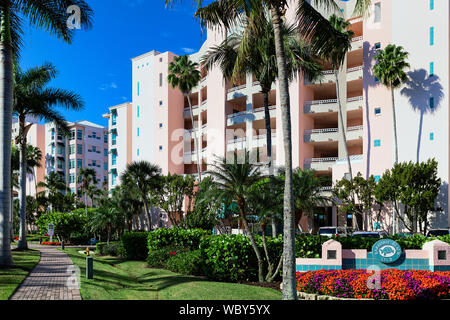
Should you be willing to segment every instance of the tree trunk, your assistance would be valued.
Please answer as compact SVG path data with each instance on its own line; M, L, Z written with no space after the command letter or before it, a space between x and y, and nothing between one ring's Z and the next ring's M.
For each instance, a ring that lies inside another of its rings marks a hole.
M26 179L27 171L26 173L27 164L26 151L26 147L27 140L25 130L25 116L19 116L19 134L20 148L19 152L20 156L20 173L19 177L20 185L19 195L20 207L20 224L19 235L18 250L24 250L28 249L26 237L27 230L26 229Z
M393 121L394 141L394 164L398 164L398 147L397 134L396 115L395 106L394 87L393 89L391 85L391 95L392 103ZM393 214L393 234L395 234L396 233L397 225L396 221L397 217L397 210L394 209Z
M197 138L196 131L193 114L192 105L189 94L187 94L187 98L189 106L190 114L192 125L192 131L194 138L194 147L196 150L197 165L198 175L199 182L201 182L201 166L199 152L198 143Z
M269 174L270 184L270 191L273 195L273 174L274 176L273 170L272 147L272 136L270 119L269 100L269 93L265 89L263 93L264 99L265 122L266 128L266 143L268 163ZM272 233L272 237L277 237L277 230L275 218L272 215L271 219Z
M151 214L150 214L148 205L147 201L145 197L145 195L143 195L143 199L145 212L146 213L149 227L149 231L153 230L152 229L152 223Z
M11 204L10 200L11 184L11 153L12 119L13 95L13 69L12 65L13 61L12 52L10 30L10 16L9 7L3 7L4 9L2 16L0 31L1 36L0 51L0 140L3 150L0 154L0 266L8 266L13 265L10 243L9 221L11 213Z
M282 118L282 122L283 140L285 156L285 172L284 209L284 232L283 255L283 277L282 300L298 300L296 284L295 240L294 223L294 203L292 178L292 146L291 129L290 108L289 85L286 69L286 59L283 40L281 32L281 26L282 22L280 9L277 5L272 5L271 10L274 29L274 33L278 72L280 99L280 103Z

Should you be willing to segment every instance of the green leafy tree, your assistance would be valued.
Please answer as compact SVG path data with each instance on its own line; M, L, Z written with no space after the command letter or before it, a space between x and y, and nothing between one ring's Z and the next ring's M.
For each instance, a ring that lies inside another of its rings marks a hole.
M54 225L55 236L62 241L66 242L70 242L70 237L72 233L79 233L83 232L87 223L87 218L83 215L84 211L79 211L68 212L66 213L54 211L55 212L48 212L40 217L37 221L38 226L41 234L46 234L48 229L48 224L53 223Z
M147 161L135 161L127 165L126 170L122 173L121 178L124 187L134 190L138 193L143 204L148 224L149 230L152 230L152 226L153 226L151 217L150 206L152 202L151 193L155 194L161 187L161 169L158 165L152 164Z
M91 200L91 202L93 202L93 198L95 193L97 189L95 185L97 184L96 172L95 169L89 168L81 168L78 174L77 181L80 182L81 186L81 191L84 195L84 200L86 216L87 216L88 200L88 195Z
M105 205L99 208L94 212L92 216L89 220L91 231L96 232L100 232L106 229L107 235L107 243L109 244L112 234L116 230L120 230L124 228L125 222L125 214L110 202Z
M132 189L122 186L117 186L112 193L111 200L113 204L117 208L122 211L125 217L127 224L128 231L131 232L133 225L133 218L136 217L139 212L142 212L143 203L138 194ZM106 205L104 203L102 206Z
M34 27L47 32L68 43L72 41L74 33L68 26L67 22L68 18L67 10L70 5L77 5L80 9L80 27L87 28L91 26L92 11L85 1L77 0L5 0L0 3L0 50L1 54L0 61L0 76L2 89L0 96L0 121L3 127L3 133L1 143L3 151L0 155L1 178L0 183L0 213L2 217L0 221L0 266L13 265L9 240L9 218L11 214L10 192L11 176L10 158L11 154L10 146L12 135L12 113L14 97L14 83L13 68L14 62L18 60L22 46L22 24L26 20Z
M199 84L201 75L198 64L191 61L187 55L174 57L174 61L170 63L169 68L168 83L174 88L178 88L187 99L188 101L192 126L192 130L194 141L194 147L196 151L197 162L198 178L199 182L201 182L201 165L196 130L192 108L192 103L190 97L192 90Z
M27 249L26 232L26 194L27 158L27 135L33 123L26 124L26 119L30 116L43 119L50 122L54 122L63 132L68 133L69 129L63 116L54 109L55 106L60 105L65 107L70 110L78 110L82 109L84 104L80 96L73 92L57 88L48 87L48 84L56 77L57 73L56 68L50 64L46 64L42 66L33 68L26 71L21 71L18 67L15 73L13 112L17 115L19 126L19 133L16 139L20 152L20 183L19 198L21 202L21 208L20 212L21 220L18 248L23 250Z

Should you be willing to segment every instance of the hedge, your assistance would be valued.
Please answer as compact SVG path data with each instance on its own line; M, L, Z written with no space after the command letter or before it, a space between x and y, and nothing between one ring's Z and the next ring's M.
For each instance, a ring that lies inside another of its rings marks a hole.
M147 243L148 245L148 252L165 247L170 246L174 246L183 247L189 250L195 250L199 248L200 240L208 235L208 231L200 229L192 229L170 228L161 228L148 233Z
M145 260L148 255L147 242L147 238L150 232L127 232L123 234L121 239L124 251L125 258L128 260Z
M98 255L105 256L117 256L123 258L125 258L125 253L122 242L118 241L113 241L115 242L110 242L109 245L105 242L98 242L96 245L96 252Z
M177 253L179 253L183 251L187 251L183 248L177 247L165 247L161 248L150 251L146 260L149 267L160 268L165 268L167 260L173 255Z
M187 251L171 252L170 258L166 261L165 266L170 271L186 275L203 275L205 267L203 259L201 250L196 250L192 251Z

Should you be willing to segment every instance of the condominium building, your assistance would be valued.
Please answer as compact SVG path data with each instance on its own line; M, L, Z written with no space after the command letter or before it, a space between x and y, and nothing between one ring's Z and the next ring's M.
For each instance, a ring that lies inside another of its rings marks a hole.
M26 196L34 196L41 190L36 186L39 182L44 180L45 174L45 158L44 154L45 150L45 126L38 123L37 119L27 118L26 126L31 125L27 133L27 141L28 145L31 145L40 149L42 154L41 167L37 167L33 168L33 172L27 174L26 183ZM13 118L12 131L12 137L13 143L18 147L16 144L16 138L19 133L19 124L17 118Z
M340 126L335 74L326 63L321 81L309 81L300 76L290 83L293 167L315 170L318 176L326 176L335 181L345 177L348 170L345 155L345 144L341 133L345 131L353 174L361 173L365 177L373 175L377 181L394 162L393 116L390 90L379 83L372 73L375 53L389 44L401 45L409 54L409 81L395 92L399 154L399 161L424 161L433 157L439 162L438 173L443 182L438 201L444 212L434 212L430 220L430 227L449 227L448 211L449 147L449 28L450 3L446 0L423 1L391 0L372 1L370 17L352 17L356 0L339 2L338 14L351 23L350 29L354 32L352 46L338 75L340 98L344 126ZM171 88L167 81L168 67L175 55L169 52L162 53L153 51L132 59L133 101L126 106L131 109L131 137L131 160L146 160L161 166L163 173L192 174L197 172L194 136L196 137L203 171L214 161L230 152L254 151L257 163L266 161L266 134L261 88L252 75L233 83L224 78L219 68L215 67L208 71L201 67L202 80L191 94L195 124L192 128L187 98L178 91ZM279 89L277 82L269 93L269 98L274 160L277 165L284 165L284 154ZM332 205L314 210L315 225L351 225L351 217L342 217ZM206 40L199 52L189 57L198 63L210 47L220 44L228 34L208 30ZM392 231L392 219L391 214L384 214L380 228ZM287 14L287 21L295 20L295 5L292 1ZM305 230L311 229L306 218L299 222ZM370 230L376 226L368 224L369 219L364 219L366 223L363 227ZM318 8L326 18L332 13ZM324 188L323 192L328 192L332 185ZM118 156L123 152L118 145Z
M68 124L71 133L69 137L63 136L54 123L47 123L45 126L45 136L46 146L45 150L46 166L46 174L52 172L56 172L61 175L70 189L71 192L79 194L80 188L79 172L81 168L90 168L96 170L97 188L103 188L108 182L108 133L106 128L88 121L80 121Z

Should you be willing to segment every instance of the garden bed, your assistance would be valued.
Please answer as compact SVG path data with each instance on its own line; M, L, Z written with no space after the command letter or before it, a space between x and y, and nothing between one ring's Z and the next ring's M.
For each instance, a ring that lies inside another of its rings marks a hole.
M370 276L373 281L373 272L370 273L365 270L325 270L311 271L303 273L297 273L297 288L299 292L299 297L310 300L326 300L332 297L344 299L365 299L388 300L413 300L418 299L425 300L450 299L450 272L436 272L417 270L406 270L388 269L382 270L380 276L381 284L374 289L370 289L367 284ZM376 284L372 281L374 288Z

